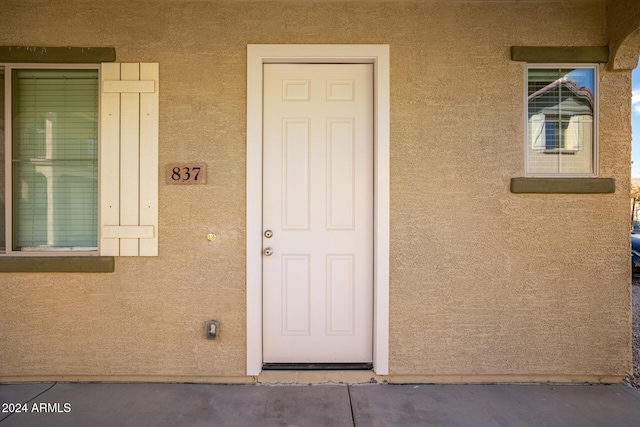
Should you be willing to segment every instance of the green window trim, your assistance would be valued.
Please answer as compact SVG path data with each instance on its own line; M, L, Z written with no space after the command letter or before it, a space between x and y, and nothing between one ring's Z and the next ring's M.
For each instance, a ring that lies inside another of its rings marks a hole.
M115 262L114 257L94 256L90 256L60 257L56 256L46 257L8 257L0 257L0 273L31 272L29 273L46 272L77 273L113 273L115 270Z
M115 48L111 47L47 47L25 46L0 46L0 63L77 63L94 64L108 62L114 62L116 58Z
M552 47L530 46L511 46L511 59L514 61L521 61L531 63L607 63L609 60L609 50L608 46L585 47Z
M551 194L596 194L615 193L616 186L615 179L611 178L540 178L518 177L511 179L510 189L511 193L528 193Z

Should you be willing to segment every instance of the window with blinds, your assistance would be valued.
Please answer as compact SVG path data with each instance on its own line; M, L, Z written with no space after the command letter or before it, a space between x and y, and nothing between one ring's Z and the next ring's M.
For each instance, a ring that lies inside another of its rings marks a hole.
M5 167L5 99L4 95L5 79L5 72L3 68L0 68L0 252L6 252L6 219L5 221L6 203L5 178L6 174Z
M98 242L98 126L99 78L97 69L13 69L11 75L12 134L11 151L11 211L12 251L97 251Z
M595 114L597 106L596 70L595 66L566 67L545 67L533 66L527 69L527 139L526 160L527 174L531 176L560 175L591 176L596 174Z

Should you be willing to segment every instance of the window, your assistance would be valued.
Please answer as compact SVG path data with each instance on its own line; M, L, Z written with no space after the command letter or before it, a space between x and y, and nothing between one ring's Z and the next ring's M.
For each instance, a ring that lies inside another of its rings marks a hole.
M597 108L596 66L537 66L527 67L527 118L526 167L528 176L593 176L597 174L596 166L597 154L596 133L595 129Z
M5 252L6 246L6 222L5 217L6 213L5 190L5 121L5 116L4 112L5 106L4 94L5 82L5 72L3 68L0 68L0 253Z
M5 211L1 246L8 252L97 251L98 245L98 127L99 77L97 68L28 68L6 67L2 76L6 79L4 98L9 99L10 111L4 111L8 126L3 127L4 148L2 153L6 167L2 195Z
M87 65L0 64L0 141L0 255L60 255L157 256L158 100L159 67L156 63L107 64Z

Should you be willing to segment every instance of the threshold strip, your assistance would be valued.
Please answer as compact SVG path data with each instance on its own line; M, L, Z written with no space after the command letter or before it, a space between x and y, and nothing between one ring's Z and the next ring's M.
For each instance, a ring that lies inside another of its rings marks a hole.
M265 370L277 370L284 371L282 370L301 371L313 371L322 370L326 371L365 370L373 370L373 363L264 363L262 369Z

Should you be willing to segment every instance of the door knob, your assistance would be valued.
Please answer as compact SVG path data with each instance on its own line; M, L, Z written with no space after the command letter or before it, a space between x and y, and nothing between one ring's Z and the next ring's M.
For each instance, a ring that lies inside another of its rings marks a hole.
M273 253L273 249L271 248L267 248L263 250L265 251L263 252L265 256L271 256Z
M271 238L273 236L273 232L271 230L267 230L264 232L264 236L267 238Z

